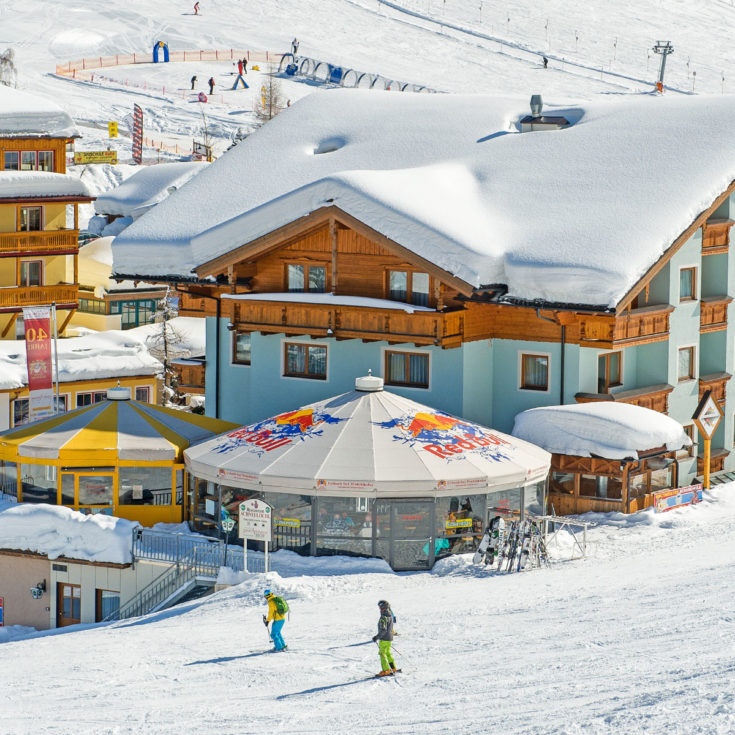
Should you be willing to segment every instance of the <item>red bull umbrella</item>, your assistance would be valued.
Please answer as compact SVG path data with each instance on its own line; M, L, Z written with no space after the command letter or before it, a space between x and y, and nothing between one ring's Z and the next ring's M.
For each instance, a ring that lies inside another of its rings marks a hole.
M196 477L229 486L262 491L330 495L394 497L453 495L463 490L503 489L527 485L546 479L552 455L533 444L456 417L382 389L383 380L370 376L357 379L355 390L226 433L185 450L186 466Z

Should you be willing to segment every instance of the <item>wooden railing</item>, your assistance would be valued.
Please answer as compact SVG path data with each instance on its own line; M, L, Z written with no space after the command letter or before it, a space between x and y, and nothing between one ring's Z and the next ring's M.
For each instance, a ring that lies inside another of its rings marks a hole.
M617 317L614 324L613 345L618 346L637 344L643 344L668 339L669 327L669 317L674 309L672 305L651 305L637 309L631 309L627 315Z
M724 406L726 398L726 392L727 384L731 377L731 374L724 372L720 372L706 375L701 375L699 379L699 399L700 401L706 391L710 390L713 398L719 403Z
M76 302L78 294L78 284L60 284L51 286L13 287L0 288L0 307L15 307L19 309L24 306L50 304L54 302L65 305Z
M607 394L599 394L579 393L575 395L575 400L579 403L602 401L611 401L644 407L666 414L668 413L668 398L674 387L668 384L661 384Z
M316 337L354 338L395 343L433 344L445 347L456 347L462 343L464 334L463 311L450 312L420 311L409 313L401 309L379 308L344 305L316 304L247 300L232 302L232 321L238 329L268 333L283 333Z
M68 252L78 250L78 230L57 230L53 231L45 231L0 233L0 255L20 253L21 254L33 252Z
M726 296L715 296L711 297L702 297L700 307L700 331L705 333L727 329L727 314L728 306L732 300L732 297Z
M727 252L729 245L729 237L730 229L735 222L728 219L713 219L707 221L702 228L702 254L705 255Z
M216 316L216 302L211 298L207 298L197 294L181 291L178 310L178 316L193 316L197 317Z

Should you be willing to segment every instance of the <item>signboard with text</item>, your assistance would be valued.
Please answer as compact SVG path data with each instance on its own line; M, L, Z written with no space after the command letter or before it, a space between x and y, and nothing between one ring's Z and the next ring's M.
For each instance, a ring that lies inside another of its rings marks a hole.
M697 484L684 487L661 491L653 493L654 505L655 512L664 512L675 508L698 503L702 501L703 488L702 484Z
M259 541L268 542L272 541L272 511L271 506L258 499L252 499L241 502L239 508L239 528L238 532L239 538L245 538Z
M34 421L54 414L52 375L51 313L51 307L45 307L24 307L23 312L25 335L29 398L29 420Z
M74 164L86 164L105 163L114 165L118 163L118 156L117 151L108 150L104 151L92 151L74 152Z
M114 121L110 121L108 124L108 134L110 138L114 138L118 137L118 123Z

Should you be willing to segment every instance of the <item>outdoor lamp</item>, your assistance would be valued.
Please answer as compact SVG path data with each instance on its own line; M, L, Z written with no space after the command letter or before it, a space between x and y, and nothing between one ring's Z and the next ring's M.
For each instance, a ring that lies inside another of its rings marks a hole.
M33 599L37 599L41 598L43 594L46 590L46 581L45 579L40 583L39 583L34 587L30 588L30 592L33 598Z

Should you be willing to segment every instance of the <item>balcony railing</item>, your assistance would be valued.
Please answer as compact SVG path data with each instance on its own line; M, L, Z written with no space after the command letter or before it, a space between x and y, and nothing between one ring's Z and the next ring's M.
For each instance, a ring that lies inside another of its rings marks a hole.
M709 220L703 225L702 232L702 254L705 255L727 252L729 245L729 239L730 229L735 222L729 219L721 218L714 218Z
M42 252L54 253L78 250L78 230L57 230L53 231L45 231L0 233L0 255Z
M356 338L366 340L435 345L446 347L460 346L464 336L464 315L462 311L449 312L419 311L408 313L399 309L365 307L359 306L249 300L232 303L232 321L238 329L268 333L283 333L316 337Z
M732 298L727 296L714 296L710 297L702 297L700 307L700 331L705 333L722 330L727 328L727 310Z
M606 394L590 393L579 393L575 395L575 400L579 403L603 401L612 401L629 404L651 409L664 414L668 414L668 397L675 387L668 384L660 384Z
M704 394L707 390L711 391L712 397L723 407L726 399L726 392L727 384L731 377L731 374L724 372L712 373L714 374L701 375L699 379L699 399L701 400Z
M59 284L50 286L10 287L0 288L0 308L17 307L19 311L21 307L26 306L49 304L53 302L60 304L69 304L77 302L78 284Z
M580 325L580 343L584 346L600 347L605 349L667 340L669 331L669 316L675 307L667 304L645 306L616 316L591 315L582 318Z

